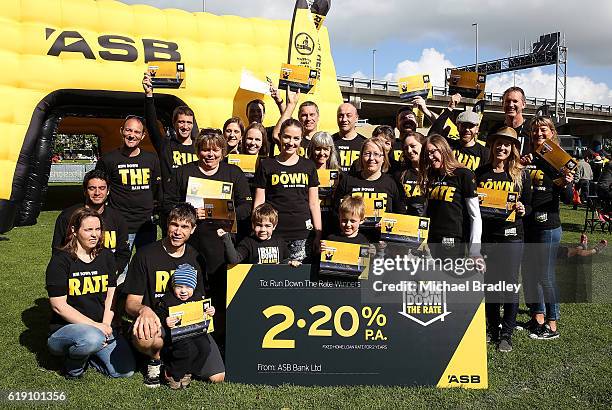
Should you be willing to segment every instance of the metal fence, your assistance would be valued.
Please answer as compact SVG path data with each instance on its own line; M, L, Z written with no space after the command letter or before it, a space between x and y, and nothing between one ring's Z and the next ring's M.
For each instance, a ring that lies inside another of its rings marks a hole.
M393 92L398 93L398 83L390 81L365 79L346 77L337 77L338 84L342 87L349 87L358 89L375 90ZM566 101L566 107L569 109L608 113L612 113L612 106L608 105L596 104L582 102ZM547 105L554 107L555 103L554 99L547 99L527 96L526 99L527 104L532 104L536 106ZM434 86L432 92L434 96L448 96L448 92L447 88ZM502 101L502 94L485 92L485 99L489 101Z
M95 168L96 163L90 163L88 164L52 164L50 172L49 182L57 183L58 182L67 183L76 182L80 183L83 181L85 174Z

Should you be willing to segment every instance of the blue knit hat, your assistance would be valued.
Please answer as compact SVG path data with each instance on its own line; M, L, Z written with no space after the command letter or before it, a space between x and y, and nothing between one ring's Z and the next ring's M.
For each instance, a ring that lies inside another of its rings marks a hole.
M197 282L197 271L194 267L189 264L182 264L177 267L173 276L173 286L184 285L189 287L195 289Z

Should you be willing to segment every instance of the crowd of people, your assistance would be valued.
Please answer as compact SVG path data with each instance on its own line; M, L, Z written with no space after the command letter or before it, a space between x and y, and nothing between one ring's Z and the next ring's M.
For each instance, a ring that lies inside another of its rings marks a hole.
M215 382L224 381L223 345L227 263L298 264L318 261L321 239L382 246L379 225L365 214L368 202L379 201L386 212L430 217L428 241L444 254L480 259L487 255L485 281L506 280L517 282L522 269L531 318L527 326L531 339L547 340L558 338L559 302L555 284L555 265L561 237L560 204L575 176L567 172L558 178L534 151L545 141L558 139L552 119L538 116L529 122L522 116L526 98L520 87L511 87L502 95L505 118L485 139L479 139L480 114L464 110L455 119L460 137L456 140L432 132L428 137L417 131L417 119L411 105L397 112L395 128L385 125L376 127L369 138L357 132L358 109L348 102L337 107L337 133L318 130L319 108L310 100L297 105L299 94L287 91L285 102L276 90L271 92L281 115L275 127L264 128L265 104L260 100L251 101L246 108L248 126L238 117L229 118L222 129L196 128L194 111L185 106L175 108L167 137L159 131L151 77L144 75L144 117L129 115L121 126L122 146L103 155L83 182L84 202L67 208L58 216L45 280L53 314L48 345L51 353L64 357L64 376L79 379L89 364L112 377L130 377L140 362L144 362L144 384L154 388L164 381L173 389L187 387L193 378ZM207 219L207 210L185 203L190 177L230 183L238 230L234 236L226 228ZM215 338L207 334L178 342L169 336L177 320L168 314L168 308L206 296L215 304L206 311L215 317ZM518 294L503 302L486 304L487 335L500 351L510 352L518 309ZM514 222L481 217L477 187L490 187L518 193ZM252 179L225 158L232 153L259 156L258 166ZM547 253L520 267L526 243L543 243ZM319 170L330 170L336 182L330 187L320 187ZM438 115L428 109L423 98L412 102L434 123ZM152 141L156 154L139 147L146 135ZM462 96L454 95L447 109L452 113ZM163 239L157 240L156 221L162 229Z

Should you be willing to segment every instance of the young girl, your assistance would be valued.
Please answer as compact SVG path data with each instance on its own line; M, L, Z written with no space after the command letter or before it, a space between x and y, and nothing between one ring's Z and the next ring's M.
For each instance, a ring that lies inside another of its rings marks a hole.
M236 154L240 153L240 147L243 136L245 132L244 125L241 119L237 117L231 117L224 123L223 130L223 134L227 144L226 155L231 154Z
M356 176L346 175L339 183L335 193L335 206L337 210L342 199L347 195L363 197L367 207L374 208L378 205L383 205L377 210L381 213L384 211L388 212L403 213L405 209L398 186L391 176L385 173L389 167L389 162L385 150L384 142L377 138L370 138L363 143L360 154L360 171ZM380 240L380 231L377 227L380 219L366 214L366 222L361 226L364 234L372 243Z
M404 140L402 144L402 162L399 170L395 172L394 176L396 181L403 189L405 195L406 213L410 215L423 216L425 212L425 198L421 193L420 187L418 181L419 160L421 153L422 145L426 138L423 134L416 132L410 132Z
M444 137L435 134L428 137L424 142L419 164L419 183L421 192L427 193L426 215L431 221L428 239L428 243L441 243L445 250L451 250L458 255L462 253L461 243L468 239L470 246L470 256L480 256L480 243L482 226L474 174L457 161ZM464 229L464 214L468 220L467 233Z
M562 232L559 211L560 194L564 193L564 188L573 181L573 175L568 172L556 183L557 174L552 171L545 161L535 154L535 150L548 140L558 143L557 133L551 118L535 117L531 124L531 153L521 159L530 173L533 190L532 201L533 212L525 219L525 242L533 245L526 248L526 258L523 271L523 278L525 285L525 298L528 304L532 318L528 326L531 338L543 340L554 339L559 337L557 322L559 318L559 307L555 273L557 254Z
M269 203L279 212L278 233L287 241L290 259L294 260L303 261L310 256L311 246L307 244L307 239L313 240L315 245L319 243L322 228L318 192L319 183L316 168L312 161L299 156L299 149L301 144L303 129L301 123L294 119L286 119L280 127L280 154L274 157L262 159L254 179L256 190L253 207L256 207L265 202ZM311 234L314 229L314 235Z
M111 377L129 377L133 374L135 363L131 350L127 341L110 326L114 317L113 302L117 275L113 253L103 247L102 240L104 233L101 217L95 210L87 208L79 208L72 214L68 227L67 243L61 250L53 255L46 270L46 287L53 313L50 323L50 335L47 342L50 352L55 355L64 357L64 376L68 379L81 378L89 361L98 371Z
M523 227L522 218L529 213L531 200L531 185L528 173L524 171L520 163L520 142L513 128L504 127L488 137L491 148L488 163L476 170L476 180L479 187L515 192L520 195L514 207L515 222L505 221L506 217L483 217L483 232L482 236L490 267L485 274L485 282L494 284L503 281L517 285L522 256L523 244ZM512 350L512 333L515 326L518 309L518 294L510 292L508 293L486 293L486 311L488 335L491 341L497 343L498 351L507 352ZM500 308L503 303L503 318L500 319Z

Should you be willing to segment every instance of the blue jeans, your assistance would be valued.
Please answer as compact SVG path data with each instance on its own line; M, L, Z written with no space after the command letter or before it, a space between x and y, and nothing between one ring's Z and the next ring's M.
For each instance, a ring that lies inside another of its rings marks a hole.
M526 246L525 253L527 257L523 272L523 276L525 296L531 315L540 314L545 314L548 321L558 321L560 316L558 298L558 292L556 284L556 275L555 270L558 250L563 228L559 227L554 229L526 232Z
M104 333L92 325L82 324L68 324L55 331L48 339L47 344L51 354L65 357L65 369L68 375L76 377L83 373L88 362L101 373L114 378L132 376L135 368L135 360L128 342L119 334L113 333L114 339L107 341Z

